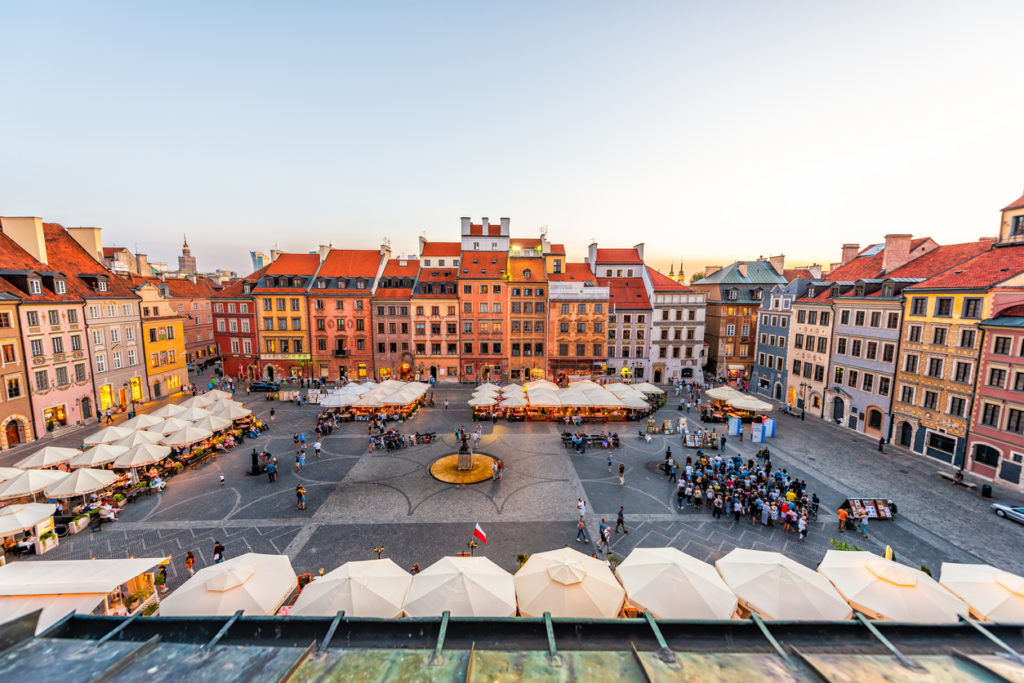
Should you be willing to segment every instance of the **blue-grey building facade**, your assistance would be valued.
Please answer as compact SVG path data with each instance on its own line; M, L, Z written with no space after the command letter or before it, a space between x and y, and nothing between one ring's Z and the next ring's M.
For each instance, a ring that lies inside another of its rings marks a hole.
M787 360L789 327L791 322L793 301L806 293L808 285L813 281L808 279L796 279L789 283L772 288L759 310L758 335L754 366L750 383L751 391L776 401L787 402Z

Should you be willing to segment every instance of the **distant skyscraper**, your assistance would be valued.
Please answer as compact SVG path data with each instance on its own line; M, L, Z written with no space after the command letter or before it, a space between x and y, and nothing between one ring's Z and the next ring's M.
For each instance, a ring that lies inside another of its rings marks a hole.
M191 255L190 249L187 243L187 237L183 240L182 254L178 258L178 271L184 273L197 273L197 267L196 258Z
M263 252L251 251L250 253L252 262L253 272L257 271L269 264L272 260Z

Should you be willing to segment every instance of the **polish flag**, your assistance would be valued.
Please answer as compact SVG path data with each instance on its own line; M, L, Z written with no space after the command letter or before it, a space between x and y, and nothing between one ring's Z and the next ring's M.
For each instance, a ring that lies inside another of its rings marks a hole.
M485 544L487 543L487 538L485 533L482 529L479 524L476 524L474 529L473 536L478 539Z

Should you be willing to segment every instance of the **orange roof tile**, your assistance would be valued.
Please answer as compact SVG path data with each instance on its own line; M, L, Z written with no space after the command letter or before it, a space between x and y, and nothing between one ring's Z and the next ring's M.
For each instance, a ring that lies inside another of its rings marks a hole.
M101 264L78 243L61 225L53 223L43 223L44 235L46 243L47 257L51 262L61 264L61 268L67 278L67 289L80 296L87 297L120 298L138 298L124 282L107 270L105 265ZM78 276L86 274L93 275L106 275L107 290L102 292Z
M500 236L501 232L500 233L501 228L500 224L492 224L488 223L487 236ZM482 224L470 224L470 235L477 236L482 236L484 233Z
M1015 210L1016 209L1024 208L1024 195L1023 195L1009 205L1003 208L1001 211Z
M782 274L784 279L788 282L790 282L796 279L814 279L813 276L807 268L793 268L791 269L784 269Z
M378 250L331 249L319 271L320 276L332 278L342 277L349 278L372 278L376 276L383 256ZM308 274L312 275L316 270L315 266ZM314 254L313 257L318 260L319 256Z
M930 278L991 248L995 240L990 238L973 242L941 246L911 261L890 273L886 273L884 277Z
M310 276L314 274L320 262L318 254L310 254L284 253L271 263L267 269L266 274L271 275L305 275Z
M609 288L609 301L615 304L617 308L640 309L651 309L651 304L643 280L639 278L598 278L597 285Z
M508 263L508 253L501 251L472 251L462 253L460 264L459 278L478 279L503 279L507 273Z
M242 293L245 282L247 282L254 286L271 265L268 265L247 276L231 281L215 294L215 298L239 298L249 296Z
M995 286L1024 272L1024 245L993 248L952 267L921 283L913 285L906 289L980 289Z
M565 255L566 252L564 244L551 244L550 247L551 253L555 255Z
M693 291L690 287L676 281L653 269L648 266L645 266L653 287L654 291Z
M508 261L508 270L511 282L543 282L547 280L543 261L533 257L510 257ZM530 270L530 280L526 279L524 273L525 270Z
M420 266L420 261L417 259L389 259L382 274L382 277L409 277L414 278L417 276Z
M547 278L551 281L579 281L596 283L597 279L586 263L565 263L563 273L549 273Z
M630 248L598 248L596 251L596 263L617 264L643 264L642 259L636 249Z
M21 271L29 271L39 273L54 273L54 267L40 262L4 233L0 232L0 270ZM74 294L73 284L70 277L62 269L61 273L67 278L67 294L59 295L47 287L44 279L42 295L33 295L22 291L17 287L11 286L22 301L26 302L61 301L81 301L80 297Z
M436 257L459 257L461 252L461 244L458 242L440 242L428 241L423 246L420 254L421 258Z

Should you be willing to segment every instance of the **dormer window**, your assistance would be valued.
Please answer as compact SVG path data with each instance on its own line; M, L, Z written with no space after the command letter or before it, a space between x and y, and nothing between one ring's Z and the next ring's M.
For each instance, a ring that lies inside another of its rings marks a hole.
M858 283L855 287L855 296L862 297L865 295L865 283Z
M526 269L523 271L523 275L524 279L530 279L531 277L531 271L530 269Z
M33 280L29 280L29 288L30 294L35 295L42 295L42 286L39 280L31 279Z
M359 289L365 288L366 284L364 280L358 280L357 283L357 288L361 288Z
M752 297L754 300L758 300L758 301L762 299L762 290L760 289L756 289L752 291Z
M250 284L248 283L244 283L243 286L243 294L249 294L250 292Z
M734 289L730 289L727 293L727 298L730 300L737 300L738 298L738 290Z
M1012 236L1024 235L1024 215L1019 215L1012 218L1011 233Z
M838 297L840 293L840 286L838 285L833 285L831 288L831 292L830 297L834 298Z
M883 283L882 292L882 296L888 298L894 296L894 283L890 282Z
M66 294L66 286L64 280L55 280L55 289L56 293L61 295Z
M807 297L810 298L814 298L816 295L816 288L813 286L809 286L807 292Z
M97 283L97 290L103 292L107 291L107 283L103 280L99 280ZM63 283L59 281L58 286L58 292L62 294L63 287Z
M293 286L296 287L300 287L303 285L303 281L299 278L295 278L293 281Z

